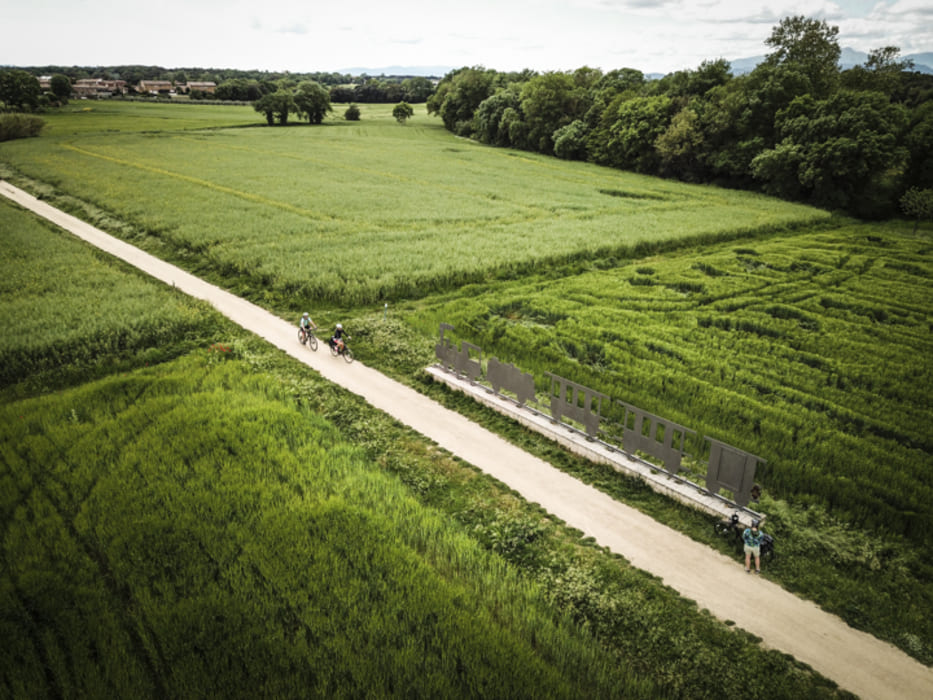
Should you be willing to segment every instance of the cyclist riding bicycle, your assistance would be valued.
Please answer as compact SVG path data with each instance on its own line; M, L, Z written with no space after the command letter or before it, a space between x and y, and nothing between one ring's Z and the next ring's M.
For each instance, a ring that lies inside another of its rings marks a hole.
M317 325L313 321L307 311L302 316L299 322L299 329L307 333L316 329L317 329Z
M336 347L341 353L345 347L344 335L348 340L352 339L345 331L341 323L337 323L333 334L329 342L330 342L331 347Z

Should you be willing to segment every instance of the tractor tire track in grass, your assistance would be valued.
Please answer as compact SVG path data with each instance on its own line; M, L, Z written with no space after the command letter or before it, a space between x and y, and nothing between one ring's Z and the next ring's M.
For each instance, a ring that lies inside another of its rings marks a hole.
M762 638L766 646L788 653L845 688L868 698L929 698L933 687L933 671L890 645L849 627L844 622L761 577L748 576L739 562L718 554L528 454L458 414L358 363L347 365L320 353L310 354L295 342L293 324L116 239L1 182L0 193L168 284L175 284L181 291L206 300L240 325L320 372L327 379L342 386L487 473L610 550L624 556L632 565L658 576L664 583L712 614Z
M176 179L242 199L248 201L269 206L304 217L321 221L334 221L333 217L328 216L284 202L275 200L256 194L221 185L199 178L170 171L159 167L146 165L136 162L97 153L69 144L64 144L63 147L79 154L156 174L162 176Z

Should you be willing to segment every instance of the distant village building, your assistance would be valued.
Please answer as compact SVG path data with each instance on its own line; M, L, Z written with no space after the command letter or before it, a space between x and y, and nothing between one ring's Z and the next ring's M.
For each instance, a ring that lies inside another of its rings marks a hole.
M127 90L126 81L120 80L110 80L94 78L76 80L72 86L73 93L78 97L109 97L115 94L126 94Z
M162 92L166 92L169 93L174 91L174 85L172 81L156 80L142 80L138 83L137 92L144 94L158 94Z
M178 86L179 91L189 94L193 91L198 91L209 94L214 94L217 86L215 82L207 81L188 82L187 84Z

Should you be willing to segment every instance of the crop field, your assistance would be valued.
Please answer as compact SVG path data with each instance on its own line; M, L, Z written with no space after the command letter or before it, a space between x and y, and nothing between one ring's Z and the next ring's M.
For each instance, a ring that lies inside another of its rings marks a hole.
M0 337L0 388L25 380L25 387L41 386L42 377L49 372L69 371L83 378L90 372L110 373L130 355L154 363L176 346L192 347L218 326L215 316L206 305L184 296L173 294L162 285L141 275L121 273L112 262L55 228L21 212L4 198L0 205L0 318L4 319L4 332Z
M41 138L0 143L0 176L134 243L258 302L289 319L308 309L322 325L342 320L352 328L359 359L431 392L422 379L441 322L456 325L455 337L536 375L551 371L761 456L767 463L759 472L770 531L779 537L781 555L768 573L785 585L930 664L933 660L933 569L926 557L933 528L931 361L933 246L928 227L913 235L910 224L856 224L821 211L747 193L690 186L458 140L421 111L404 126L392 120L390 106L364 106L360 123L332 117L322 126L266 127L251 108L96 102L45 116L50 126ZM225 339L215 316L132 273L121 282L96 254L45 240L49 229L0 204L2 317L18 320L0 343L5 390L13 398L182 356ZM370 459L381 460L418 494L431 494L446 480L426 466L416 474L384 454L388 443L377 438ZM635 628L604 630L606 598L592 608L591 628L619 639L627 658L639 652ZM703 671L656 667L642 658L637 665L672 682L698 683ZM643 498L612 474L586 477L625 500ZM708 528L679 513L670 523L705 541ZM536 581L572 580L531 566ZM467 502L450 515L467 521L477 508ZM524 539L497 534L484 541L488 547ZM575 588L583 596L604 596L603 586ZM655 625L677 638L676 623L651 621ZM383 323L383 301L389 301L389 323ZM85 271L85 284L67 270ZM704 655L697 668L717 663Z
M513 698L527 693L565 697L651 696L652 684L616 667L610 655L549 613L542 599L501 561L418 505L395 478L368 467L366 459L326 424L276 399L275 386L240 363L194 355L153 368L103 380L47 398L19 402L0 409L3 426L0 513L4 522L1 632L5 650L0 686L9 697L66 696L102 697L261 696L488 695L491 688Z
M787 698L846 696L810 670L711 618L653 578L579 540L465 465L458 465L363 404L218 319L198 303L189 308L176 296L6 203L0 205L0 276L25 286L27 277L56 282L28 288L31 306L3 309L11 337L44 340L26 349L45 358L35 366L21 362L13 393L6 377L0 415L0 632L6 654L0 662L0 695L7 697L257 697L659 697L692 694L742 698L749 692ZM49 354L58 330L32 321L45 305L67 318L95 317L94 324L75 323L60 355ZM158 333L147 339L135 328L126 343L94 345L97 337L121 336L138 316ZM95 347L108 366L94 366L68 348ZM452 505L452 513L419 502L425 491ZM162 353L140 351L140 343L159 343Z
M403 126L386 117L390 110L365 110L360 123L333 119L322 126L221 128L249 118L248 108L213 107L223 117L213 129L194 118L208 107L168 106L146 117L132 104L106 106L101 114L82 112L53 118L47 137L0 144L0 160L11 173L54 186L45 196L68 194L122 222L137 244L153 236L178 255L195 255L202 269L247 279L270 294L349 306L428 294L494 275L514 277L556 261L607 259L681 239L715 239L813 224L830 218L825 212L747 193L678 184L592 166L488 147L454 138L422 110Z
M398 312L428 335L443 322L455 325L454 335L482 347L485 353L534 373L546 397L547 370L697 430L767 458L759 478L782 499L821 502L858 526L902 533L920 542L928 542L933 522L933 405L928 392L933 383L930 281L933 277L933 246L928 236L912 236L907 228L855 225L824 232L717 245L607 269L558 279L535 279L470 287ZM701 453L699 441L688 451ZM602 411L612 419L611 404Z

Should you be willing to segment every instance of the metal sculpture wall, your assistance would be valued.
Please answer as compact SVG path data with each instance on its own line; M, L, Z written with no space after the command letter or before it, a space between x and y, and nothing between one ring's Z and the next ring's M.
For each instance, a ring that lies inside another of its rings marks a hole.
M665 471L676 477L681 470L683 457L687 454L685 450L686 434L696 435L695 431L657 416L620 400L619 405L624 407L625 413L622 425L622 442L626 452L631 453L639 450L662 461Z
M607 395L549 372L544 372L550 381L548 399L551 419L574 429L564 418L583 426L583 431L589 439L597 439L634 457L640 452L663 463L662 470L679 479L684 457L690 456L686 451L687 435L697 436L695 431L622 401L615 402L625 410L621 425L603 417L603 400L611 401ZM706 490L717 497L721 488L730 490L737 505L744 507L751 501L755 488L754 481L757 465L766 463L761 458L705 435L708 446ZM455 327L443 322L440 326L440 339L435 348L436 357L445 369L474 382L482 375L482 349L463 340L459 351L444 334ZM529 401L536 402L534 377L511 364L503 363L492 357L487 364L487 379L496 395L506 397L501 393L503 389L515 395L518 405L524 405Z
M704 439L710 443L710 450L706 482L708 493L715 494L723 487L733 492L733 500L742 507L746 506L751 500L755 474L758 463L765 464L764 460L752 454L738 449L708 436Z
M453 330L453 326L441 323L440 328L440 341L435 347L435 355L446 369L454 369L458 375L467 377L471 382L476 380L482 373L482 350L478 347L465 341L461 343L461 350L457 350L444 335L446 330Z
M609 400L609 397L584 386L548 372L544 372L551 380L549 395L550 401L550 408L552 419L558 422L565 416L583 425L586 433L589 437L595 439L599 431L601 416L601 404L603 399Z
M501 394L500 389L504 389L514 394L519 405L523 405L528 401L536 401L535 394L534 378L532 374L523 372L512 364L501 363L497 358L491 357L487 364L487 378L496 394Z

